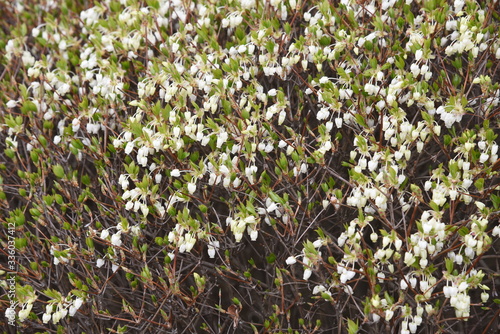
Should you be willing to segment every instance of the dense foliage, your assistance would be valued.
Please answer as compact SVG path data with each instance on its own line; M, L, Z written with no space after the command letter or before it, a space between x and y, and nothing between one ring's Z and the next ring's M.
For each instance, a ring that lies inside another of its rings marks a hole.
M498 1L446 0L318 1L288 0L78 0L33 0L0 3L0 58L0 172L1 272L3 323L10 332L110 333L357 333L478 333L498 330L500 309L496 286L500 286L500 162L498 152L500 125L500 14Z

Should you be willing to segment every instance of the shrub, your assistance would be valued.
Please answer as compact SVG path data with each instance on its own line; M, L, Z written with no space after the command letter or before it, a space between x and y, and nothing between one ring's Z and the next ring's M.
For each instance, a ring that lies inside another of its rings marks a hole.
M4 5L0 45L6 52L0 63L1 147L0 200L3 250L2 281L5 291L1 302L10 328L25 332L206 332L210 333L329 332L349 333L486 332L498 327L498 248L500 203L498 170L500 22L497 1L392 0L376 1L225 0L221 1L108 0L101 1L18 1Z

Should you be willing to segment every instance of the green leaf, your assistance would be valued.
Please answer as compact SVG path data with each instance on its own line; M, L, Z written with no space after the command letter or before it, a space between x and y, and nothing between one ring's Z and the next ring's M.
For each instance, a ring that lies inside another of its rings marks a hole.
M474 184L478 191L482 191L484 188L484 182L485 182L484 178L481 178L477 179L474 183Z
M273 253L270 254L270 255L266 257L267 262L270 264L274 263L276 259L276 255Z
M61 293L54 289L47 289L42 292L48 297L52 299L57 301L62 299Z
M360 114L355 114L355 118L357 123L363 127L366 128L368 127L364 116Z
M271 40L268 40L265 45L266 50L271 54L275 53L274 52L275 43Z
M443 139L444 139L444 144L445 146L449 146L450 145L452 141L452 137L449 135L445 135Z
M453 271L454 263L452 259L447 258L446 260L445 258L446 268L447 272L451 274Z
M458 231L459 235L463 237L468 234L469 234L470 231L469 230L466 226L462 226Z
M456 74L452 76L452 82L453 86L457 87L461 84L462 78L460 75Z
M53 196L49 195L46 195L42 197L47 206L51 206L52 205L54 200Z
M324 47L330 45L331 43L331 38L327 35L323 35L320 39L319 41L320 45Z
M459 170L458 163L459 162L454 161L452 163L451 161L449 165L450 171L452 178L456 178Z
M16 238L15 241L15 245L16 249L21 250L22 250L27 246L28 242L26 238Z
M11 149L5 149L4 154L5 152L5 155L11 159L14 159L15 157L15 151Z
M332 104L334 102L332 93L324 91L323 93L322 91L322 97L326 103L327 102L328 104Z
M93 248L94 250L94 243L92 238L91 237L87 237L86 240L86 244L88 247L88 248L92 250Z
M33 149L30 153L31 160L32 160L34 164L37 164L39 161L39 157L38 153L34 150Z
M330 294L326 293L327 292L322 292L321 294L321 298L322 298L328 301L332 301L333 300Z
M276 203L285 204L282 198L280 197L275 193L271 191L269 193L269 197Z
M63 178L65 174L64 172L64 168L59 164L52 166L53 173L54 173L57 178Z
M337 67L336 69L338 74L341 78L345 80L349 80L350 78L349 76L342 67Z
M87 186L90 185L91 181L90 177L87 175L83 175L81 179L82 184Z
M356 322L352 321L354 320L348 319L348 333L350 334L354 334L358 333L359 329L359 325L358 324L356 320Z
M486 138L488 142L493 142L496 138L497 136L492 129L488 129L486 132Z
M432 209L436 212L439 212L440 211L439 207L434 201L430 201L429 204Z
M25 101L23 104L23 106L21 108L22 113L28 115L28 114L37 112L37 107L35 103L31 101ZM18 116L17 118L16 116L16 122L18 119L18 118L22 120L22 117ZM18 122L19 125L23 124L21 123Z
M500 206L500 196L494 195L496 194L491 194L491 197L490 197L492 201L493 206L495 210L498 210Z

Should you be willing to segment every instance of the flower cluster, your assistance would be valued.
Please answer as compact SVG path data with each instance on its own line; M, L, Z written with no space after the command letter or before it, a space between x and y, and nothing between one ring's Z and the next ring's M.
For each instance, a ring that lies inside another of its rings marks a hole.
M20 26L0 29L0 42L5 50L0 77L0 152L0 222L16 231L20 286L18 319L55 332L60 321L75 322L88 332L97 331L80 313L115 321L117 333L131 323L157 324L166 331L221 331L221 316L228 316L241 331L316 331L321 325L316 307L338 311L331 323L344 333L374 325L379 332L390 326L403 333L455 328L454 317L465 321L489 301L488 289L492 288L499 239L498 128L500 39L497 1L392 0L370 1L233 0L224 2L165 0L108 0L56 6L53 0L30 6L17 1L6 6L7 22L21 22ZM101 298L102 291L113 291L122 301ZM193 320L189 307L200 310ZM246 311L251 305L256 310L250 317ZM484 318L493 318L485 305ZM110 314L119 308L123 314Z
M45 312L42 316L42 320L45 324L51 321L55 324L59 323L60 320L64 318L68 315L73 317L83 304L84 300L81 298L77 297L73 299L74 296L68 295L65 299L53 300L46 304Z

